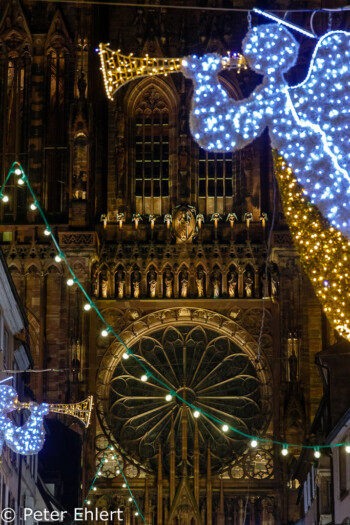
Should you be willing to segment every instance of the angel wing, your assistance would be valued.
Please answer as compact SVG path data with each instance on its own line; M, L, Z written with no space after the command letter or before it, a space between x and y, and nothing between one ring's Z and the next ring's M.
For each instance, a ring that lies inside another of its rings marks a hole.
M306 123L311 127L319 126L319 132L324 134L324 143L329 147L330 153L334 155L334 160L343 177L347 178L350 183L350 155L349 151L350 135L350 33L343 31L332 31L323 36L319 41L314 51L307 76L303 82L289 89L289 95L300 121Z

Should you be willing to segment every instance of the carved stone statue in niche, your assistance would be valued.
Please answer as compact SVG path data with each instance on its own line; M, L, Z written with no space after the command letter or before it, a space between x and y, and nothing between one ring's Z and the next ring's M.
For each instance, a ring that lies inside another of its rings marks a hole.
M184 205L176 208L173 212L173 225L175 233L177 243L184 242L192 242L195 231L195 210L192 206Z
M180 281L181 297L186 298L188 293L188 273L186 270L182 270L180 274Z
M273 270L272 274L271 275L271 294L273 298L277 297L278 293L278 289L279 281L278 274L277 270Z
M156 291L157 279L155 271L152 269L149 274L148 284L149 286L149 296L152 298L154 298L156 294Z
M228 285L228 289L229 297L234 298L236 294L237 278L237 277L234 271L229 274Z
M168 268L165 273L164 281L165 287L165 295L167 298L171 298L172 297L173 289L173 278L172 274Z
M140 289L141 275L139 271L137 270L136 269L133 275L132 282L133 292L133 296L134 298L138 298L140 294Z
M80 200L85 200L87 196L86 188L87 184L87 172L85 171L80 171L78 175L75 174L73 177L73 199L77 200L82 199Z
M252 275L249 271L246 277L244 283L245 293L246 297L250 298L253 294L253 282Z
M98 297L98 281L96 275L94 275L92 281L92 294L94 297Z
M220 297L220 293L221 277L220 271L217 269L216 269L213 274L212 285L213 283L213 298L217 298Z
M204 297L204 273L202 269L199 269L197 273L196 279L197 291L198 297Z
M269 281L268 276L265 271L264 271L261 277L262 288L262 292L263 298L265 298L269 297Z
M122 270L118 270L116 279L117 289L117 295L119 299L123 298L124 296L124 289L125 281L124 276Z
M103 272L100 276L100 294L102 298L107 298L108 296L108 278L106 272Z
M87 83L86 81L84 72L82 70L81 75L77 83L79 95L79 99L82 100L84 100L86 96L86 91Z

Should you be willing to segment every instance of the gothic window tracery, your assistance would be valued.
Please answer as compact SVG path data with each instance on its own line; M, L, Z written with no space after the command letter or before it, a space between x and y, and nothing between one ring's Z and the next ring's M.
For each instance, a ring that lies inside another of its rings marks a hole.
M44 148L45 154L45 172L44 193L46 197L46 205L50 212L55 215L64 213L66 209L67 181L69 170L68 145L68 104L73 92L74 74L71 70L71 61L70 42L63 21L57 13L52 22L45 48L46 79L45 142ZM77 194L83 199L84 190ZM81 180L80 186L84 186L85 181Z
M170 191L170 163L169 158L170 154L172 117L174 109L158 87L151 85L144 89L134 105L135 141L135 186L136 212L143 214L161 214L168 211Z

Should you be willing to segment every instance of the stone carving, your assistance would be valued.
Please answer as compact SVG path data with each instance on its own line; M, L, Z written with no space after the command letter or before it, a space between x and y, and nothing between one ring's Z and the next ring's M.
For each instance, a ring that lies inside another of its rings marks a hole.
M139 298L140 293L140 289L141 275L139 271L140 270L135 270L133 274L132 280L133 296L135 298Z
M188 273L186 270L182 270L180 274L180 285L181 297L185 298L187 297L188 289Z
M117 297L120 299L124 297L124 292L125 280L124 275L122 270L118 270L116 278L117 292Z
M204 297L204 273L202 269L199 269L197 273L196 281L197 289L197 293L199 298Z
M173 212L173 226L177 243L184 242L192 242L195 232L195 222L196 211L192 206L184 205L182 206L178 206Z
M253 289L252 291L253 286L253 282L252 275L249 271L246 277L244 283L245 293L246 297L250 298L253 294Z
M164 279L165 289L165 295L167 298L171 298L173 293L173 278L172 274L168 268L165 273Z
M212 282L213 286L213 298L217 298L220 297L221 276L220 270L216 269L213 274Z
M156 292L157 278L156 274L153 268L151 270L149 273L148 285L149 287L149 295L152 299L153 298L156 296Z
M261 277L262 288L262 292L263 298L265 298L269 297L269 281L267 273L264 271Z
M228 282L228 289L229 297L233 298L236 294L237 278L236 274L233 272L231 272L228 277L229 277Z

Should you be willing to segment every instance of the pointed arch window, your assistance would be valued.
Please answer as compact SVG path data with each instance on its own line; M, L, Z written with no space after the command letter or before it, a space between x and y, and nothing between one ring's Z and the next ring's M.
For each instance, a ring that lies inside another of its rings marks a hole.
M73 84L70 80L69 54L67 48L63 47L54 48L52 47L48 49L46 56L47 61L46 76L46 115L45 138L45 172L46 176L44 193L46 197L46 207L52 214L57 215L64 213L66 206L65 197L66 193L67 177L69 165L68 150L68 131L67 127L68 121L67 117L68 113L69 91Z
M170 164L169 159L171 143L171 119L174 112L161 91L154 86L144 90L136 102L134 115L135 129L135 141L134 188L136 203L136 212L143 214L161 214L168 211L170 190Z
M26 169L27 163L29 118L29 111L28 96L30 89L30 77L31 59L28 50L25 49L22 56L17 52L11 52L4 58L0 72L3 81L1 87L1 118L3 125L0 131L2 179L4 179L14 159L18 159ZM26 188L21 188L13 184L13 179L11 178L7 187L7 193L9 197L9 201L3 212L5 217L11 220L15 220L24 215L26 208L25 204L26 198Z

